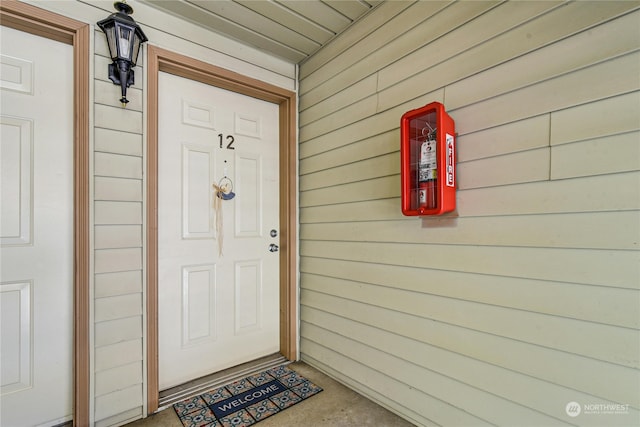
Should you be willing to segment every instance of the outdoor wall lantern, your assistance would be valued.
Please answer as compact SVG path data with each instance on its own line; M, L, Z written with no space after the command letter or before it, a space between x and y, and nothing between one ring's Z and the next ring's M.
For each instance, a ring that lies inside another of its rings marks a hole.
M134 72L132 68L136 66L137 60L141 45L148 40L137 23L129 15L133 13L133 9L125 2L114 2L114 7L117 11L105 19L98 22L97 25L102 29L106 36L110 54L113 63L109 64L108 73L109 79L115 84L121 86L121 90L122 98L120 99L123 109L129 101L126 98L126 89L134 83Z

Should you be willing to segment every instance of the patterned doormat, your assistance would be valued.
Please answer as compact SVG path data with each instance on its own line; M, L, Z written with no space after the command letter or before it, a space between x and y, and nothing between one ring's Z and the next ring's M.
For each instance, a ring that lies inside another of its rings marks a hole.
M297 403L319 392L323 389L283 365L257 374L252 375L223 387L204 393L196 397L182 401L173 405L175 411L185 427L243 427L252 425Z

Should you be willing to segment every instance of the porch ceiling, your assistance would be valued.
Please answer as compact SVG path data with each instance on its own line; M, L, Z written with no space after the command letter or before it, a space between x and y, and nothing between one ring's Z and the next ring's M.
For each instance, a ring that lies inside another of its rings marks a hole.
M319 49L383 0L139 0L196 24L295 63L299 63Z

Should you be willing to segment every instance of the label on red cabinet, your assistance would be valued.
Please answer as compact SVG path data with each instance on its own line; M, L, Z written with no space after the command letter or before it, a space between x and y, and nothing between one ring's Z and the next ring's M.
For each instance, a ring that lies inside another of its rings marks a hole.
M445 181L447 186L451 187L455 187L455 157L454 136L446 133L446 140L445 138L446 146L446 168L445 173L446 177Z
M418 170L418 181L423 182L437 179L437 168L436 145L436 140L428 140L421 144L419 165Z

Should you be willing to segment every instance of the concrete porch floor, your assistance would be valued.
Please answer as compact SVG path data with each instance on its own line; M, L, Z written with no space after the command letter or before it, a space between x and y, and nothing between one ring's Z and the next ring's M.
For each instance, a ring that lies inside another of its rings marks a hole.
M295 426L313 426L351 427L372 426L397 427L409 427L414 425L339 383L316 369L302 362L295 362L288 366L324 389L324 391L258 423L258 427ZM128 424L127 427L183 427L174 410L170 407L145 419Z

